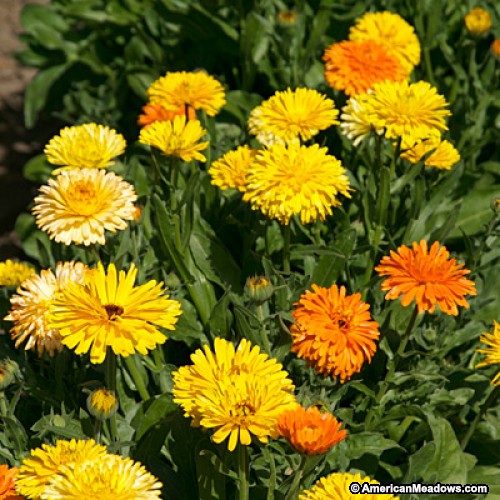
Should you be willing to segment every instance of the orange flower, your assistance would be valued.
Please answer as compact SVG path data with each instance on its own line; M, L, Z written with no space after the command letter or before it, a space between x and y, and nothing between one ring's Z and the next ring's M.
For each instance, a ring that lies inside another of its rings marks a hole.
M369 311L369 305L363 302L360 293L346 296L346 287L333 285L328 289L312 284L313 292L307 291L294 306L298 306L292 313L296 323L290 329L293 338L292 351L312 365L317 372L327 375L338 376L342 383L354 374L360 372L364 361L370 362L376 348L375 342L379 337L378 322L372 321Z
M15 487L15 480L17 476L18 470L16 467L9 468L7 465L0 465L0 500L21 500L24 498L21 496L16 494Z
M413 241L412 248L403 245L398 248L397 252L391 251L389 256L385 256L375 270L382 276L390 276L381 284L381 289L388 292L385 297L386 300L393 300L403 295L401 303L406 308L415 298L419 313L426 311L433 313L437 304L444 313L451 315L458 315L457 305L469 307L464 295L476 295L476 290L473 282L463 277L471 271L462 268L465 264L456 264L456 259L449 259L450 254L444 246L440 247L439 242L434 242L429 250L426 240L419 243Z
M344 41L330 45L325 51L323 58L325 62L325 77L329 85L333 88L344 91L348 95L355 95L366 92L376 83L384 81L404 81L408 76L397 56L388 53L382 45L372 40L362 41Z
M297 452L306 455L318 455L326 453L330 448L346 438L347 430L340 430L341 424L331 413L322 413L314 406L307 409L300 406L294 408L284 411L278 419L277 428L278 432L290 443Z
M142 107L144 114L139 115L137 123L143 127L147 127L157 121L165 121L169 120L172 121L177 116L185 116L185 106L181 106L175 110L166 110L163 105L159 103L149 103ZM192 107L188 106L188 120L196 119L196 112Z
M495 39L492 43L490 49L491 47L491 52L496 59L500 61L500 39Z

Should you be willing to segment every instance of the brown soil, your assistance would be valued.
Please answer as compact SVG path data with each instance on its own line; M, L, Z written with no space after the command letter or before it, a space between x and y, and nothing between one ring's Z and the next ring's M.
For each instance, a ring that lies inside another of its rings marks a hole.
M47 133L41 124L30 131L25 129L23 116L23 98L26 85L35 74L35 70L21 66L14 58L14 53L22 48L22 44L17 37L22 30L19 20L22 7L29 3L47 4L49 0L0 0L0 17L3 21L0 31L0 261L12 257L23 257L13 229L17 215L26 210L37 190L34 185L23 179L22 170L25 163L34 155L41 151L47 139Z

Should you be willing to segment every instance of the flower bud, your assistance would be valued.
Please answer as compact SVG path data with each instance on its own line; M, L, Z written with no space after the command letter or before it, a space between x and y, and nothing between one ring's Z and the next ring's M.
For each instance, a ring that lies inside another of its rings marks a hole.
M478 36L482 35L486 33L491 29L492 23L491 16L488 11L480 7L477 7L468 12L464 19L465 25L467 29L471 35Z
M87 399L87 406L89 413L99 420L105 420L111 417L117 411L119 404L114 391L101 388L91 392Z
M264 302L270 298L273 292L273 287L269 279L264 276L255 276L251 278L247 278L245 288L245 292L253 301L258 302Z

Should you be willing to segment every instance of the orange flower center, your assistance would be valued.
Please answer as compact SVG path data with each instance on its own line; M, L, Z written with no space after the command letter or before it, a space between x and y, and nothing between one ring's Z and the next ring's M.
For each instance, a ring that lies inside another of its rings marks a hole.
M92 182L88 180L82 180L75 183L69 191L67 197L67 201L70 208L79 215L88 215L93 214L96 212L99 205L99 201L97 196L97 192Z

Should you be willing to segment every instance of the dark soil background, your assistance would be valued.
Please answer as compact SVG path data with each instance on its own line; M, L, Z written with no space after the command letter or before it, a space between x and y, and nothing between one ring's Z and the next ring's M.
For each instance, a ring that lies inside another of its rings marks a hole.
M35 73L33 69L24 67L15 60L14 53L22 48L22 44L17 37L23 31L19 21L22 7L29 3L47 4L49 0L0 0L0 17L2 24L0 31L0 261L13 257L24 258L14 231L14 224L18 214L26 210L37 192L37 187L23 178L22 172L24 164L35 154L39 153L53 134L53 128L45 123L40 123L30 130L25 129L23 114L23 99L26 86Z

